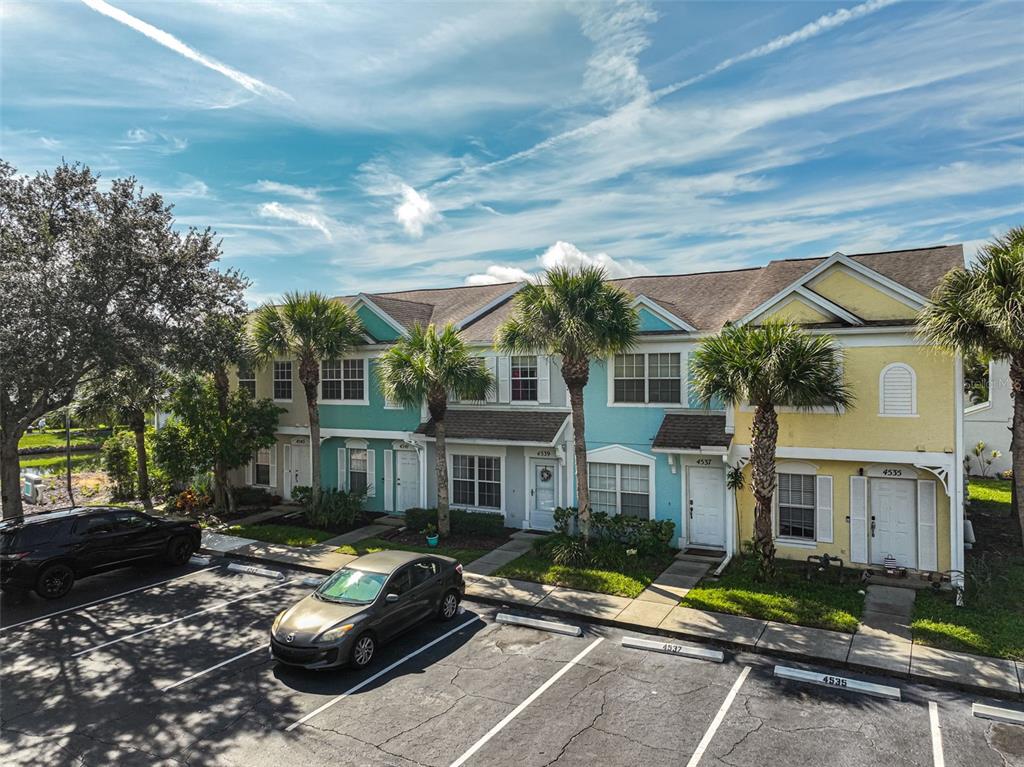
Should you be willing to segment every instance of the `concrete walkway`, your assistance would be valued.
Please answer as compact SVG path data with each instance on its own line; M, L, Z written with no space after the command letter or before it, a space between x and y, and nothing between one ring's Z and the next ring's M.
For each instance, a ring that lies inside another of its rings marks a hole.
M893 673L904 675L909 674L913 646L911 626L916 595L915 590L883 585L869 585L858 630L853 638L847 660L854 667L883 668Z
M513 534L508 542L465 566L465 573L483 575L489 575L496 571L506 564L518 558L531 549L537 539L543 537L534 534L517 532Z

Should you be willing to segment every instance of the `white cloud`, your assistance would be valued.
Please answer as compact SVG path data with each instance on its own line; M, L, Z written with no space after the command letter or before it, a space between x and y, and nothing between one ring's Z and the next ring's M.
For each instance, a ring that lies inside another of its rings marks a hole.
M638 55L649 46L650 40L646 33L646 25L655 22L658 16L646 3L629 2L614 5L600 4L586 4L579 7L584 35L595 43L595 49L587 64L584 76L584 90L602 103L615 106L649 95L648 80L639 72Z
M423 236L424 226L439 221L441 217L435 206L425 195L418 192L407 184L401 184L402 202L395 207L394 212L395 219L400 223L409 235L418 238Z
M126 131L124 138L119 146L124 147L135 146L148 148L163 154L175 154L183 151L188 148L188 140L162 131L153 131L142 128L133 128Z
M333 240L333 235L329 226L330 221L327 217L316 212L294 208L275 201L260 205L257 211L260 217L289 221L293 223L320 231L328 241Z
M258 180L257 182L246 187L247 190L264 193L285 195L295 197L312 202L319 199L319 190L315 188L305 187L267 180Z
M81 0L84 4L93 10L133 29L169 49L203 66L219 73L230 79L256 95L292 99L289 95L282 91L199 52L172 35L117 8L102 0Z
M650 273L649 269L633 261L627 260L618 261L604 252L590 254L580 250L576 245L563 241L558 241L536 258L539 269L546 271L559 267L578 269L585 266L597 266L603 268L609 278L614 279ZM543 272L530 272L514 266L491 265L482 273L472 274L465 279L465 283L471 285L493 284L512 281L531 281L539 279L543 276Z

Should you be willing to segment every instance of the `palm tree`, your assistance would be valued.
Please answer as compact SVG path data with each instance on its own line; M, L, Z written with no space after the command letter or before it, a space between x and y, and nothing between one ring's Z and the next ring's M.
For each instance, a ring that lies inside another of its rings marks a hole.
M982 247L977 258L968 268L955 270L946 275L919 316L920 332L933 343L964 356L979 354L995 359L1008 359L1014 405L1011 429L1011 445L1013 476L1013 501L1024 535L1024 226L1017 226Z
M146 441L147 414L156 410L167 395L167 384L160 368L151 361L141 360L135 364L109 371L87 385L73 407L74 415L86 421L97 424L105 421L112 424L125 423L132 430L135 440L137 484L137 495L146 510L153 510Z
M438 532L445 537L450 533L448 477L445 432L445 419L449 399L470 400L483 400L493 385L493 377L484 367L480 359L472 356L460 334L452 324L447 324L439 335L433 323L425 328L419 325L414 326L408 338L401 339L380 357L378 369L381 390L386 398L406 407L419 407L424 399L435 427L438 525Z
M762 325L727 326L717 335L703 341L694 356L691 385L705 404L716 398L734 407L746 402L755 409L751 429L751 486L755 501L754 542L760 561L760 576L766 580L775 576L775 549L772 532L772 500L776 484L775 454L778 436L777 406L787 406L805 410L820 407L832 407L837 414L854 400L852 393L843 380L843 355L829 335L812 335L791 324L770 320Z
M318 389L320 381L320 365L325 360L337 359L350 352L362 339L364 331L361 320L350 307L317 292L302 293L293 292L285 294L282 305L263 305L255 314L250 325L252 356L259 364L267 364L276 357L294 358L298 365L298 376L306 397L310 431L311 483L314 502L319 498L321 485L320 468L320 425L318 407Z
M583 392L588 382L591 360L607 358L627 350L635 344L639 333L639 319L630 297L625 291L607 282L604 269L586 266L577 270L561 267L549 270L539 282L527 284L516 295L513 314L497 331L496 346L506 353L544 353L561 357L561 372L568 391L572 413L579 521L584 540L589 539L590 507Z

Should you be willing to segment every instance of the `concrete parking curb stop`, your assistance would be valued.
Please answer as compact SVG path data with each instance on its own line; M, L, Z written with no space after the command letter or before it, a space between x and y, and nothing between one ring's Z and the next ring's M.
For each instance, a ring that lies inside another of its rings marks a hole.
M660 642L647 639L632 637L622 637L622 647L645 650L720 663L724 662L724 655L722 651L708 648L683 645L666 642Z
M496 622L512 625L517 625L577 637L582 636L582 629L578 626L547 621L521 616L499 613L496 617Z
M1024 712L1007 709L978 703L972 704L972 712L974 717L987 719L1004 723L1020 725L1024 726Z
M271 578L277 580L282 580L286 576L282 572L254 566L241 564L232 562L228 564L227 569L229 571L261 576Z
M900 688L868 682L861 680L775 665L774 674L778 678L822 686L844 691L853 692L894 700L902 700L902 694Z

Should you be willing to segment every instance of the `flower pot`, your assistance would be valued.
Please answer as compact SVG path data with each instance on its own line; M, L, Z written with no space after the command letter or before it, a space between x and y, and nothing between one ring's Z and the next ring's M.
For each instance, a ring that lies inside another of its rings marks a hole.
M436 533L435 535L426 536L426 540L429 547L436 547L438 544L439 537Z

